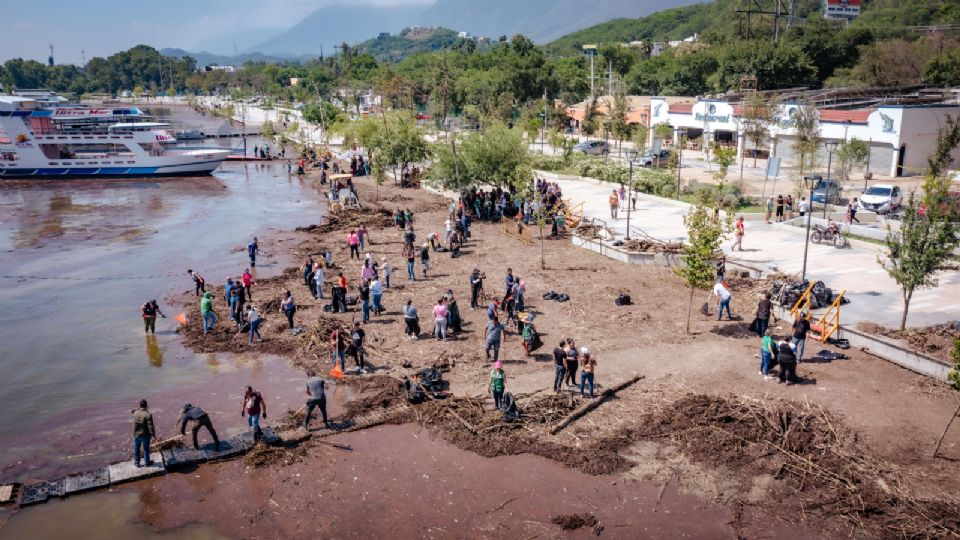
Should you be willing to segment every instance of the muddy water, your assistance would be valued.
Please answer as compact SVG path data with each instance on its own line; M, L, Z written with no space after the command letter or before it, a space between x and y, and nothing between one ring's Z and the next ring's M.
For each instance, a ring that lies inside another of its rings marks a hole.
M76 520L81 526L73 531L86 537L82 512L106 513L111 527L102 538L119 538L113 531L148 526L155 532L171 531L175 538L209 538L212 533L232 538L551 538L567 536L550 519L561 514L591 513L603 527L601 538L736 538L730 509L705 503L670 486L612 476L589 476L539 457L524 455L488 459L457 449L413 425L384 427L340 436L330 439L351 449L347 451L327 447L311 449L308 458L288 466L251 470L240 460L205 466L189 473L169 475L120 488L115 494L100 496L102 510L91 509L84 497L75 497L49 506L50 517ZM760 517L755 528L748 523L741 532L747 537L799 538L816 536ZM9 534L41 529L16 528L23 523L38 523L49 509L40 507L20 511L0 533L0 538L17 538ZM592 538L588 527L568 534L576 538Z
M68 456L128 445L129 411L142 396L156 403L159 426L165 434L175 418L174 406L188 400L225 417L221 424L239 425L240 387L251 379L279 392L301 376L270 359L194 355L180 347L172 310L163 301L169 294L193 288L185 269L196 268L212 283L221 283L227 275L239 275L248 263L243 248L253 235L263 236L320 220L319 193L311 182L288 177L284 163L260 165L226 164L211 177L148 181L73 181L0 184L0 373L0 396L4 396L0 416L0 480L35 478L54 461L74 463ZM144 336L139 306L155 297L170 318L158 320L156 338ZM257 269L263 276L279 271L288 263L271 256L269 243ZM300 387L284 393L299 401Z

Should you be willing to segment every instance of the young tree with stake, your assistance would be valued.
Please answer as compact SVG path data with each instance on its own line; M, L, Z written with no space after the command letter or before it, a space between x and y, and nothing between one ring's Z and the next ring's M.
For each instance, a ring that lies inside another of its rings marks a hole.
M952 162L951 154L960 144L960 123L949 117L945 126L939 130L936 152L928 160L928 169L923 185L923 197L919 198L912 192L904 209L899 229L895 230L889 225L886 242L887 252L884 258L878 256L878 260L891 277L900 285L904 306L899 330L905 330L912 296L917 289L937 286L937 273L960 268L953 256L954 251L960 243L960 225L955 208L950 207L948 194L951 184L947 169Z

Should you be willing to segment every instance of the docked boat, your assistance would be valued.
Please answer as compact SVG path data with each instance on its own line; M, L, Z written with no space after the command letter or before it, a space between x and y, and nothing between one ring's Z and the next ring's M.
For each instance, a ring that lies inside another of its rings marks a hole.
M0 178L25 178L38 179L61 178L185 176L209 175L227 158L228 150L216 148L177 148L177 138L169 129L169 124L156 122L137 108L96 108L80 106L47 105L35 99L17 96L0 96Z

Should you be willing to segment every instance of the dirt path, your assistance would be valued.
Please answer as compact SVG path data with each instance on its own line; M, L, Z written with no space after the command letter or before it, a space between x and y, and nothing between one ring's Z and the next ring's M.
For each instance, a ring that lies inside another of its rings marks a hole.
M384 213L409 208L414 212L418 246L430 232L442 232L448 202L429 192L381 186L380 211L369 200L375 188L361 179L356 183L369 208L361 214L332 219L330 223L295 234L284 246L300 258L332 248L337 269L325 272L329 283L341 269L353 287L359 278L360 263L350 261L345 240L348 229L363 221L370 230L371 254L378 260L385 256L395 269L383 302L387 312L367 324L368 360L379 373L400 377L421 367L441 364L458 400L423 410L410 419L430 426L443 438L484 456L532 452L595 474L615 472L674 484L703 498L729 505L736 515L770 497L815 496L835 492L836 486L784 474L784 456L764 439L771 431L747 424L745 440L735 444L728 437L718 441L719 461L710 460L709 452L692 452L684 436L665 428L654 430L686 396L695 395L701 400L720 399L718 407L755 412L752 403L777 412L825 410L830 421L810 424L811 442L801 441L791 453L857 483L864 463L874 464L885 486L914 498L891 497L878 508L858 508L845 500L820 512L786 504L784 512L822 521L839 536L862 526L879 536L898 532L931 537L957 531L957 523L949 519L959 506L946 494L960 487L960 462L929 458L933 445L958 401L948 388L859 351L848 352L852 358L828 363L802 363L798 369L806 384L784 387L759 377L758 341L746 328L757 300L734 293L733 310L746 321L721 322L694 313L691 336L684 333L688 292L668 270L624 265L571 246L568 239L545 241L546 270L540 267L539 245L527 245L500 232L498 225L477 222L461 258L433 252L429 276L412 283L405 279L401 232L388 225ZM490 367L483 359L484 310L470 311L468 276L474 267L486 272L485 293L502 297L504 272L508 266L527 283L527 301L545 345L526 358L517 335L508 334L502 352L510 392L525 397L520 404L541 421L521 430L500 427L485 390ZM260 282L255 290L257 303L276 300L284 288L293 291L298 303L297 320L307 331L296 337L284 330L279 314L271 313L263 329L265 342L248 346L244 337L225 330L204 339L193 324L185 333L186 344L198 350L265 351L284 354L297 366L329 369L325 338L332 326L359 320L359 314L324 314L321 301L313 300L295 269L278 277ZM647 378L553 438L546 433L559 412L552 396L553 365L550 351L563 337L573 337L596 356L599 390L639 373ZM444 343L431 339L410 340L405 337L399 307L410 298L418 308L425 333L430 333L430 308L450 288L458 300L465 331ZM443 409L452 406L490 431L472 434ZM960 459L960 426L946 440L942 454ZM868 518L874 510L907 517L906 524ZM758 446L768 449L747 465L727 455L757 451ZM607 463L559 457L586 449ZM550 290L569 294L566 304L540 298ZM615 306L617 293L626 291L635 302L630 306ZM921 514L935 516L936 525L926 529ZM708 415L699 420L711 425L722 420ZM864 454L866 461L849 462L852 454ZM808 357L818 350L817 344L807 343ZM222 288L213 293L222 306ZM696 304L704 302L704 293L697 293ZM193 294L182 298L193 306Z

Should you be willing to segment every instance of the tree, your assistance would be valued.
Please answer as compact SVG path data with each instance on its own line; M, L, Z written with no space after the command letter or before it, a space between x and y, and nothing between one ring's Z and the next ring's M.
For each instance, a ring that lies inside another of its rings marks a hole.
M867 143L855 137L839 145L836 152L838 167L842 180L847 182L850 173L854 167L863 166L866 162L869 156L869 148Z
M770 128L776 121L778 107L774 101L759 93L754 93L748 97L744 104L741 117L742 124L742 130L747 139L752 143L755 149L759 149L766 141L769 135ZM757 167L757 154L755 150L753 167Z
M584 111L584 118L581 124L581 131L589 137L593 135L597 130L599 122L599 116L597 100L595 97L587 101Z
M261 130L261 136L267 139L271 139L275 136L275 132L274 127L272 122L268 120L262 125Z
M900 329L905 330L912 297L916 289L934 287L938 284L936 276L940 271L960 269L953 257L953 252L960 243L960 231L952 209L946 203L951 182L948 169L952 161L951 154L960 144L960 123L949 117L945 126L939 130L937 149L928 160L928 168L923 185L923 197L919 199L912 192L905 205L899 229L895 230L888 224L886 261L878 256L878 261L901 288L904 306L901 320Z
M799 157L799 175L802 179L807 162L812 167L820 145L820 137L819 114L815 106L805 101L795 108L792 117L795 129L795 136L793 144L793 150Z
M645 126L641 125L637 125L633 127L632 134L632 141L638 157L645 153L647 145L647 141L650 129Z
M626 97L623 93L619 93L614 96L612 105L607 107L610 112L610 130L618 144L618 150L622 150L622 142L630 138L631 127L627 121L627 115L629 111L629 104Z
M924 80L930 84L943 87L960 85L960 47L956 47L948 50L932 58L926 65L924 71Z
M684 244L682 257L684 265L674 269L675 273L684 279L690 291L685 332L690 333L690 321L695 289L708 289L713 282L715 274L715 260L723 240L732 227L732 215L721 216L710 208L709 196L700 192L689 212L684 218L689 240Z
M512 186L520 188L533 177L530 165L530 154L519 130L508 128L504 123L494 122L480 132L470 134L462 137L456 147L455 154L451 144L439 143L433 146L434 161L430 171L431 177L438 181L445 187L460 189L471 186L490 185L505 188Z

